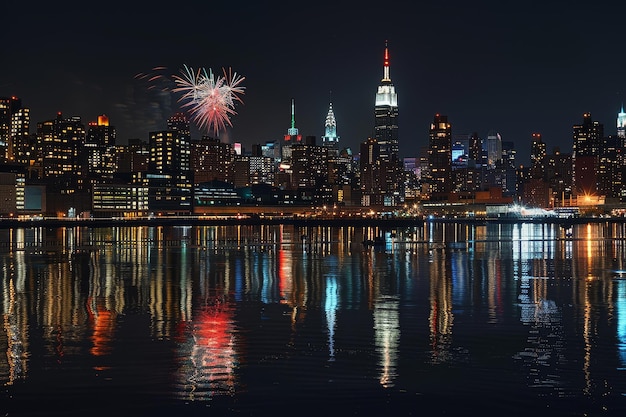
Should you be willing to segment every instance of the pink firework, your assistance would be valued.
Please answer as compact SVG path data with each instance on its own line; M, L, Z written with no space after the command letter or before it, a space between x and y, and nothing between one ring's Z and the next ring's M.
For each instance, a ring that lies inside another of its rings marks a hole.
M223 68L223 76L215 76L212 70L200 69L196 71L185 65L180 76L174 76L174 80L177 86L172 92L183 93L180 99L184 107L188 108L193 119L201 129L213 130L216 136L228 126L232 127L231 116L236 114L235 105L243 102L240 96L244 94L245 87L240 84L246 79Z

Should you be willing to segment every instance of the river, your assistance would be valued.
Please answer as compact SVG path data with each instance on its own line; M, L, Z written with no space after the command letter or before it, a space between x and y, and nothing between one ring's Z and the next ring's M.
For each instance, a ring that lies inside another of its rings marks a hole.
M623 415L626 406L626 225L619 223L574 224L570 230L557 224L465 224L428 222L416 227L257 225L228 226L42 227L0 229L0 308L4 330L0 334L0 412L5 416L72 415L138 416L367 415Z

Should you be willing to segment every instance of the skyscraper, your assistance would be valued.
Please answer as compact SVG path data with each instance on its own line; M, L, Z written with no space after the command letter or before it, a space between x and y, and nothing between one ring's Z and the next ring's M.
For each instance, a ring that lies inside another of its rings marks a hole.
M626 112L624 112L623 104L619 113L618 112L617 123L617 136L622 139L626 139Z
M387 161L398 161L398 97L390 77L390 64L388 47L386 42L384 56L383 77L377 91L375 99L375 116L374 137L380 147L380 158Z
M433 121L430 127L430 133L428 153L428 165L431 199L436 200L442 200L447 198L449 193L452 189L451 164L451 153L452 149L451 136L451 126L446 115L435 114Z
M328 147L337 148L339 136L337 134L337 125L331 101L329 105L329 110L325 122L325 133L322 137L322 145Z
M479 137L477 132L473 132L468 139L468 150L469 166L475 166L476 164L480 165L482 158L482 139Z
M205 182L209 182L214 180L226 182L234 183L233 172L233 165L235 153L233 148L230 144L221 142L219 138L213 138L209 136L204 136L198 141L192 141L191 148L191 168L193 172L194 185L198 185Z
M13 152L14 144L14 129L17 127L13 124L21 119L15 119L15 115L19 113L22 108L21 99L14 97L0 97L0 162L14 162ZM28 127L28 122L25 126ZM26 136L29 134L26 131Z
M498 167L500 171L499 175L502 179L501 184L503 195L514 196L517 190L516 177L516 154L517 152L512 141L502 141L502 157L501 162Z
M112 177L116 170L115 155L116 129L109 124L109 118L105 115L99 115L97 122L89 122L86 134L83 152L85 160L86 172L92 174L96 174L101 176Z
M8 158L10 162L15 162L19 164L27 165L34 159L33 144L34 140L30 133L30 109L21 107L11 114L11 128L8 152Z
M377 161L379 165L378 171L381 197L383 206L391 206L401 204L404 199L402 175L402 162L399 157L398 136L398 97L390 77L390 64L388 47L386 42L385 46L383 66L383 77L375 95L374 124L374 140L379 149Z
M546 168L545 165L545 159L547 154L546 149L546 144L542 140L542 135L539 133L532 133L531 152L530 156L531 164L531 178L536 179L540 179L544 178Z
M604 136L603 125L597 121L593 121L590 113L583 113L583 124L573 126L573 154L572 158L573 174L573 193L577 195L590 194L595 194L598 189L597 175L601 145Z
M300 135L298 130L295 125L295 99L291 98L291 123L286 135L284 135L284 139L281 148L281 156L282 162L288 163L291 158L291 147L294 143L302 141L302 136Z
M492 130L487 133L487 138L484 144L487 155L487 164L489 168L493 168L497 165L495 164L502 159L502 139L500 134Z
M168 120L168 130L151 132L149 134L150 160L149 160L147 177L150 188L149 195L149 206L152 211L173 214L177 213L188 214L191 210L192 172L190 162L191 146L190 142L188 122L181 114L176 114Z
M37 142L38 162L42 168L39 178L46 178L66 176L74 182L83 180L83 168L81 158L81 152L84 146L85 138L85 127L78 115L65 119L60 111L55 119L37 123Z
M191 132L190 123L185 114L181 112L176 112L167 121L168 130L173 131L177 133L177 138L175 142L179 167L181 173L181 182L184 183L192 182L189 176L192 172L191 165Z
M381 185L380 146L376 140L372 138L368 138L368 140L360 144L360 179L362 195L361 202L362 206L378 205L382 204L382 189Z

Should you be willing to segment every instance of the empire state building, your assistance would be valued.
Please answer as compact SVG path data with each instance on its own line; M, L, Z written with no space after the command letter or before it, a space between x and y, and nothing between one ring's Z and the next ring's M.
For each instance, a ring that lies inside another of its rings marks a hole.
M397 94L390 78L390 65L388 48L386 43L385 47L384 58L383 77L377 91L375 101L375 113L374 136L380 147L380 158L389 162L398 162L398 111Z
M370 204L381 204L385 206L395 206L404 202L402 174L402 165L399 157L398 140L398 112L397 95L390 76L389 52L386 42L384 56L383 77L377 91L375 99L375 106L374 137L369 141L368 148L372 150L361 156L370 161L369 166L365 168L362 187L365 194L369 196Z

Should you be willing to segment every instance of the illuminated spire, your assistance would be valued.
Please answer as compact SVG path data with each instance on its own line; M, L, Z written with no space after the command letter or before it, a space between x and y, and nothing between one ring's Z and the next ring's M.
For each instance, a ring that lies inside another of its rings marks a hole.
M288 130L288 135L291 136L297 136L298 134L298 130L295 126L295 99L292 98L291 103L291 126Z
M389 57L388 46L388 42L386 39L385 43L384 62L384 66L383 77L382 81L386 82L390 82L391 81L390 76L390 68Z
M336 125L336 121L333 110L332 105L332 100L330 101L328 113L325 122L325 134L322 138L323 144L331 146L337 143L339 138L336 131L337 126Z
M375 106L384 106L397 107L397 95L394 87L391 81L390 74L389 54L388 45L388 41L385 41L384 66L384 74L381 83L378 88L375 101Z

